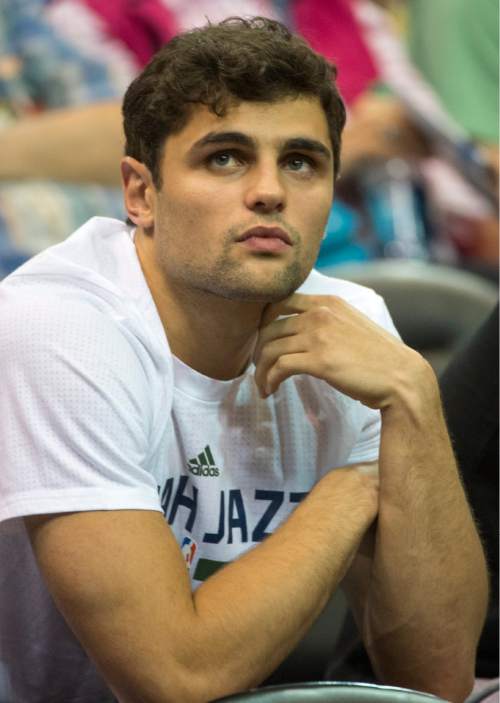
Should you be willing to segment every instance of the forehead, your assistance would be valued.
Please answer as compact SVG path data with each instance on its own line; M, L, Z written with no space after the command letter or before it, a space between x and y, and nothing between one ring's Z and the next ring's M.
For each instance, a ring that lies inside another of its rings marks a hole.
M322 142L326 148L331 149L331 143L327 119L318 98L300 97L270 102L243 101L229 107L223 117L217 116L204 105L196 105L187 123L181 131L167 138L165 146L165 151L188 150L207 134L214 132L237 132L247 135L259 146L278 145L290 139L300 137Z

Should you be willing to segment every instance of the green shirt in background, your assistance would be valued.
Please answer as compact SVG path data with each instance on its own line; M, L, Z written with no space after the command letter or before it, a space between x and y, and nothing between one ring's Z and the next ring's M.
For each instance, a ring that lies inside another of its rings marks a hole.
M498 143L499 137L499 11L498 0L409 0L408 5L409 14L408 31L411 58L416 66L434 89L449 113L468 133L471 137L484 142Z

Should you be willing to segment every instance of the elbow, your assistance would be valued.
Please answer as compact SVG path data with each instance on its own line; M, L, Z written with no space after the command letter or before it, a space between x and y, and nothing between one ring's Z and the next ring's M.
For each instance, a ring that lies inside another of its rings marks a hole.
M474 683L474 677L471 678L459 677L455 681L442 684L428 686L421 691L427 693L434 695L451 703L464 703L473 689Z
M108 685L120 703L208 703L219 698L246 690L257 682L253 681L249 682L243 681L243 677L233 676L231 671L226 666L213 663L210 667L194 658L189 663L177 661L166 669L162 667L153 672L150 671L147 677L142 676L138 678L123 680L119 682L107 680Z
M396 671L390 667L379 666L375 667L380 682L386 685L396 686L434 695L451 703L463 703L470 694L473 688L475 679L475 658L454 656L439 660L436 658L420 663L420 667L415 660L411 668L407 665Z
M194 662L193 666L179 668L169 680L167 691L163 691L158 703L197 703L204 703L247 690L258 682L243 682L240 677L233 677L229 671L223 666L214 666L208 669L202 666L197 666ZM140 701L134 701L134 703L145 703L141 697Z
M464 669L457 669L450 671L447 680L441 685L433 686L428 692L443 698L451 703L463 703L470 694L473 688L475 679L474 672L474 667L468 667Z
M417 680L397 677L396 679L392 677L384 679L383 684L406 688L420 692L433 695L450 703L464 703L472 691L474 684L474 676L466 676L460 675L456 672L445 678L433 677L429 679L425 678Z

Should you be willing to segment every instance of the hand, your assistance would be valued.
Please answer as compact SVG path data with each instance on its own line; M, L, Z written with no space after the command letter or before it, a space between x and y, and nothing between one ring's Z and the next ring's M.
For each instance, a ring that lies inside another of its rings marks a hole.
M359 553L360 546L377 519L379 508L379 475L377 462L369 462L335 469L327 473L316 485L312 491L326 491L326 502L330 509L331 517L340 533L352 536L349 555L345 561L341 579L349 570L353 562ZM365 543L364 549L368 549L369 543ZM364 564L364 558L360 562Z
M329 504L335 506L335 519L340 520L343 515L351 523L359 522L363 524L363 532L370 526L378 514L379 502L379 473L378 462L367 462L333 469L326 474L316 485L322 489L331 490L332 495L329 499Z
M418 353L406 346L398 339L374 323L356 309L340 298L333 296L315 296L296 293L280 303L270 305L264 313L254 356L256 367L256 383L263 398L276 391L282 381L295 374L308 374L323 380L340 391L372 408L381 409L390 405L401 391L415 383L415 374L425 363ZM281 315L289 315L283 319L275 319Z

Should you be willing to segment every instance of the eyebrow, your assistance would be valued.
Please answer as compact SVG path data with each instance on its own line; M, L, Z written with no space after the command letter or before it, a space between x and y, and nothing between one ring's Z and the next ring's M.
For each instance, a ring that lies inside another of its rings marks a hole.
M190 150L191 153L199 150L206 146L212 145L233 144L237 144L250 149L256 149L256 143L253 138L241 132L228 131L226 132L210 132L194 143ZM331 151L320 141L306 137L294 137L284 141L280 146L282 151L289 151L293 150L308 151L320 155L327 160L331 160L332 156Z
M208 145L234 143L251 148L256 146L255 142L252 138L245 134L240 132L229 132L210 132L199 140L191 147L190 151L198 150Z
M295 137L285 141L283 146L284 150L289 151L294 150L307 151L319 154L328 160L332 158L331 151L322 142L305 137Z

